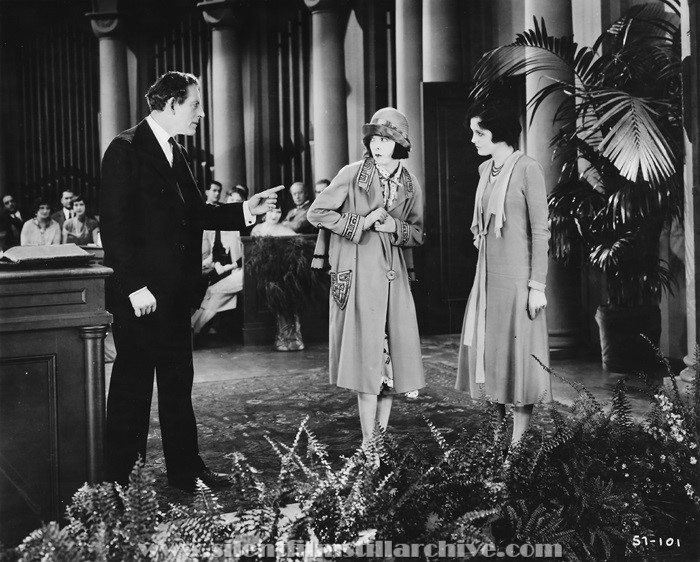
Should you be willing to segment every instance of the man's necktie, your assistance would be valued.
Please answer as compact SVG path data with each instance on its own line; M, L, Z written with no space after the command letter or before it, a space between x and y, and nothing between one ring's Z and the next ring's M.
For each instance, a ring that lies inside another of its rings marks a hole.
M172 167L175 178L176 187L179 195L183 202L187 205L187 202L182 191L180 187L179 180L181 176L182 170L182 156L176 142L172 136L168 140L171 146L173 158L172 161Z
M176 142L173 137L169 137L168 141L171 146L172 156L172 162L171 166L175 169L179 163L178 160L179 152L179 148Z

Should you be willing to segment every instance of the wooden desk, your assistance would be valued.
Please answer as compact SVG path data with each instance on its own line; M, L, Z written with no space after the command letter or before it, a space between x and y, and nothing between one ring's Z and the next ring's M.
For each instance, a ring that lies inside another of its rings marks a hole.
M100 482L102 477L102 448L105 409L104 374L104 336L112 318L104 307L104 280L113 270L96 264L79 268L0 271L0 541L12 546L42 523L60 519L74 492L86 482Z

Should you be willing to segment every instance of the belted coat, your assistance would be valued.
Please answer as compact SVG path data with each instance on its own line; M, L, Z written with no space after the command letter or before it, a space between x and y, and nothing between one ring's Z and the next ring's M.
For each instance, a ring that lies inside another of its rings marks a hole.
M373 210L383 206L383 194L378 172L372 158L346 165L312 203L307 216L312 225L331 231L328 255L331 279L329 334L329 364L330 382L342 387L370 394L380 394L381 385L384 335L388 336L389 352L393 364L394 390L401 393L419 389L425 385L416 314L403 249L423 244L423 196L421 188L415 177L404 168L400 176L397 197L387 210L397 223L397 232L392 234L363 229L365 216Z

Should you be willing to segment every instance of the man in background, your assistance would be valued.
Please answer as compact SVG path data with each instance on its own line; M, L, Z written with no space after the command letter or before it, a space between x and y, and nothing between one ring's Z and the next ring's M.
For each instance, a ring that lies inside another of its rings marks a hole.
M324 190L329 184L330 186L330 180L325 178L316 181L314 185L314 195L316 196Z
M206 198L206 203L210 205L218 205L222 191L222 184L215 180L209 182L209 186L205 192Z
M62 192L62 196L60 201L62 208L51 216L52 219L57 222L62 229L65 221L74 216L72 209L73 200L76 194L70 189L67 189Z
M291 186L289 191L295 208L290 209L281 224L300 234L314 233L317 231L310 223L307 218L307 213L310 206L307 190L302 182L294 182Z
M20 245L20 236L24 221L20 212L17 207L14 196L10 195L5 195L2 199L3 206L0 210L0 236L4 235L4 239L0 243L0 250L5 250L15 246Z

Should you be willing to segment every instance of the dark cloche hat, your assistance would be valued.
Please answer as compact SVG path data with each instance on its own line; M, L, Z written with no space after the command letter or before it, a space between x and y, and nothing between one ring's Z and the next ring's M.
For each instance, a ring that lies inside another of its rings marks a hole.
M392 107L386 107L377 111L373 116L370 122L363 125L362 130L363 140L375 135L382 136L393 140L408 150L412 147L408 134L408 121L404 114Z

